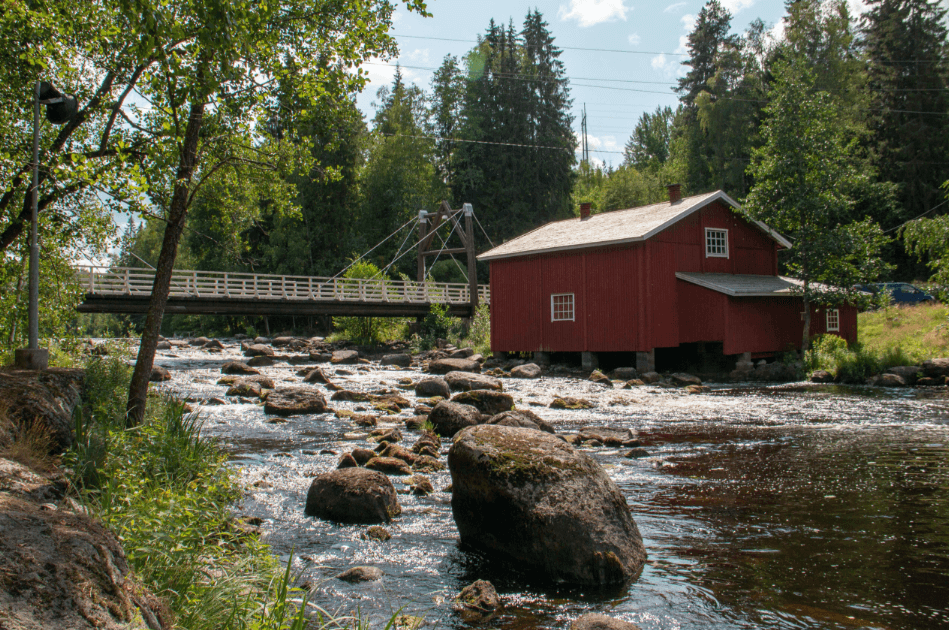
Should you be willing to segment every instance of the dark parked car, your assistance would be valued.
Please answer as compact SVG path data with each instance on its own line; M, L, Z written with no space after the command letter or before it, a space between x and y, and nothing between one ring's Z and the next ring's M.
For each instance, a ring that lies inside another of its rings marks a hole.
M856 288L876 295L884 291L890 295L892 303L897 304L908 304L934 301L934 297L928 293L910 284L897 282L893 283L879 283L859 285Z

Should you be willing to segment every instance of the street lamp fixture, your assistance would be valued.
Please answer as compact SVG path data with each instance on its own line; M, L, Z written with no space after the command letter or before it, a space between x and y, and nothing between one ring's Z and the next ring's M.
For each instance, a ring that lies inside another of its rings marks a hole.
M15 363L17 367L36 370L47 370L49 354L48 349L39 348L38 335L39 324L38 307L39 279L39 251L37 238L38 224L39 149L40 113L40 105L46 105L46 119L53 124L66 124L77 112L77 102L75 96L62 94L49 82L36 81L34 93L34 121L32 162L33 168L31 194L31 223L29 273L28 347L15 350Z

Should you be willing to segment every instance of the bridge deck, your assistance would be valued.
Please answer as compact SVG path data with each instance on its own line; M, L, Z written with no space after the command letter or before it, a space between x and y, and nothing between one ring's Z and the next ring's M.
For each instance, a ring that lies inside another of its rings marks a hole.
M173 276L166 313L238 315L343 315L408 317L428 314L431 304L444 304L453 316L472 316L469 286L464 283L419 283L408 281L381 279L354 279L175 270ZM77 308L81 312L142 313L147 311L155 273L147 269L95 266L77 267L78 278L86 292L85 301ZM490 298L488 286L479 286L480 302L488 302Z

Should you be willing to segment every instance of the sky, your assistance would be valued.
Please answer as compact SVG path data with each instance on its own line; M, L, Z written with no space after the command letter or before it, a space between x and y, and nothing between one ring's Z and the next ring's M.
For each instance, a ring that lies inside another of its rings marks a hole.
M671 89L687 69L680 64L686 57L687 37L705 0L662 0L653 3L634 0L549 0L529 2L524 0L429 0L427 9L433 16L425 19L400 7L395 14L392 32L400 46L399 58L387 61L378 60L364 66L372 81L357 100L367 119L372 117L378 88L391 82L396 61L402 66L404 78L429 91L432 74L448 53L461 58L485 32L490 20L506 25L511 19L519 31L529 10L536 8L542 13L557 46L563 49L561 57L570 80L575 132L579 135L582 110L586 105L588 137L592 162L619 165L622 160L622 151L640 115L662 106L676 107L677 99ZM759 18L779 31L784 10L784 0L721 0L732 14L732 32L742 33L752 21Z

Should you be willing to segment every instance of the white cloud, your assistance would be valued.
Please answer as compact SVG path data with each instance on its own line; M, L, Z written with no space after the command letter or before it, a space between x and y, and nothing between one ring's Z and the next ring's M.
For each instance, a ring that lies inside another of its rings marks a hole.
M625 145L614 136L596 136L588 134L587 139L590 151L590 162L593 167L603 167L608 162L622 161L622 152ZM575 132L577 144L576 154L578 160L582 158L582 138L579 132ZM594 150L608 151L613 153L598 152Z
M661 70L665 70L669 62L665 54L660 54L652 58L651 63L652 69Z
M681 24L682 22L684 28L687 32L691 32L694 28L696 23L697 17L692 14L685 14L680 18Z
M559 6L558 17L563 21L572 19L577 21L581 27L587 27L606 22L620 20L625 21L627 12L633 9L624 5L623 0L570 0L569 8L564 5Z
M675 12L682 8L686 6L687 2L680 2L669 5L665 8L663 12L668 13Z
M741 11L754 5L757 0L723 0L721 5L725 8L733 15Z
M628 41L630 45L634 46L638 46L641 42L641 38L638 34L634 33L628 36Z

